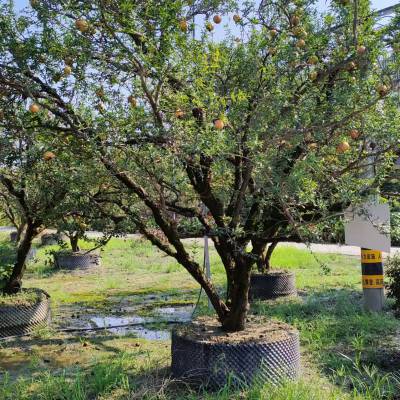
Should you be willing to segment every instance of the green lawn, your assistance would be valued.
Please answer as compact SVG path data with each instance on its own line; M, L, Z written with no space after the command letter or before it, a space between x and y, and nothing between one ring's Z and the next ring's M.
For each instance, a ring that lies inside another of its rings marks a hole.
M380 399L397 399L395 392L400 393L400 375L395 374L400 362L399 323L389 309L378 315L363 312L360 285L360 268L358 259L336 255L313 255L308 252L291 248L277 248L271 264L295 271L300 295L296 298L252 304L252 311L291 323L300 329L303 373L300 382L287 384L278 388L264 386L237 390L227 387L218 393L199 392L171 379L169 375L170 345L167 340L151 341L132 336L119 336L100 331L90 337L45 330L28 339L0 342L0 400L38 399L36 400L133 399L269 399L273 400ZM51 268L49 251L55 247L38 248L38 261L29 265L25 286L43 288L51 295L54 309L62 311L66 308L78 306L82 309L112 310L117 300L132 299L138 303L150 294L166 295L156 303L197 302L198 286L174 260L166 257L144 241L112 239L103 252L103 267L95 272L80 274L62 273ZM224 284L223 268L213 250L211 254L212 274L222 291ZM202 242L187 244L198 259L202 259ZM200 313L207 313L206 299L202 298L198 309ZM3 240L0 251L6 248Z

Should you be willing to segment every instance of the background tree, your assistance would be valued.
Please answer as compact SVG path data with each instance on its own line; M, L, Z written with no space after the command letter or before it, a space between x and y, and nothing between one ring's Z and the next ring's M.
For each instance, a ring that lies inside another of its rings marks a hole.
M7 191L0 192L0 223L8 226L10 225L16 228L16 232L15 241L17 243L19 242L25 226L24 214L20 210L20 208L14 197L10 195Z
M84 184L70 193L64 202L64 212L53 225L58 231L63 233L68 237L71 250L73 253L81 251L80 241L91 242L93 246L89 249L84 251L89 252L106 245L112 236L129 232L129 230L121 230L122 217L117 215L117 209L112 201L104 201L113 193L107 181L107 176L100 176L94 165L90 165L86 162L81 170L80 182ZM88 230L98 231L103 233L98 237L90 237L86 234Z
M247 310L250 272L254 265L264 266L267 246L279 241L306 240L311 226L341 212L348 204L361 202L368 188L377 188L393 158L392 150L397 145L399 132L399 109L391 94L391 76L383 73L377 62L387 51L383 39L391 32L375 31L368 1L333 2L329 14L320 19L313 10L313 0L268 0L258 4L246 3L243 9L231 2L184 2L78 1L63 3L47 0L35 0L32 11L17 17L4 1L2 7L0 49L0 85L17 96L28 96L40 109L36 122L38 127L48 127L81 145L113 178L122 198L113 203L133 220L138 228L153 244L180 263L206 291L225 330L244 330ZM180 238L181 228L187 218L197 219L200 227L198 234L209 234L226 270L227 292L224 299L205 275ZM232 18L239 35L236 39L227 28L224 40L214 40L210 18L218 24ZM375 178L368 180L359 177L372 154L377 165ZM245 250L249 241L253 244L250 253ZM192 36L193 20L198 24Z
M1 289L7 293L18 292L21 287L26 264L26 259L32 244L33 239L46 228L56 225L58 220L78 207L78 199L84 199L83 191L90 184L88 165L82 157L71 155L66 141L59 141L54 132L36 124L36 115L23 99L16 99L12 94L3 92L2 109L4 117L0 125L0 182L1 198L6 199L9 215L17 221L17 217L23 222L25 230L20 230L22 237L18 244L15 264L5 277L3 273ZM92 170L90 175L92 182L97 178Z

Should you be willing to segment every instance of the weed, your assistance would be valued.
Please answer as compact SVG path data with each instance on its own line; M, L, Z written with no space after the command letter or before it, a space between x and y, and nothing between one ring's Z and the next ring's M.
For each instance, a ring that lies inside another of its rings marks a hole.
M203 388L197 389L172 379L169 374L170 354L170 343L139 340L134 337L103 336L101 332L89 339L62 335L46 330L38 332L30 340L4 344L0 348L0 366L4 371L0 378L0 400L92 400L229 400L233 399L266 400L394 400L395 393L400 391L400 377L379 363L380 353L384 346L381 339L394 337L400 325L390 312L371 314L363 311L360 287L360 268L358 259L331 254L319 254L317 259L307 251L281 246L275 250L272 260L272 266L295 271L300 297L261 302L252 305L252 312L290 323L299 329L303 353L303 378L298 382L285 382L282 386L258 385L237 387L229 384L217 392L210 392ZM77 304L81 309L112 307L118 298L132 305L143 303L148 295L157 294L154 304L158 306L181 303L192 303L197 300L198 286L174 259L165 257L145 241L112 239L102 252L103 266L96 271L80 275L51 269L45 266L45 249L39 249L37 261L29 265L25 285L29 287L42 287L52 295L53 307ZM221 293L225 290L224 269L215 251L211 246L212 274ZM202 260L202 242L187 241L186 245L198 261ZM195 314L212 314L203 295ZM321 275L321 262L329 266L330 272Z

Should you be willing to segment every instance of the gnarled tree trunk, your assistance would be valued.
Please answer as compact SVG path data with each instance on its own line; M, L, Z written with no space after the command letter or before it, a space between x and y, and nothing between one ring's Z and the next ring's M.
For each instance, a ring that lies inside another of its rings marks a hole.
M273 241L268 247L264 260L264 273L268 273L269 272L271 268L271 264L270 263L271 257L278 243L278 241Z
M17 233L15 241L17 243L19 243L21 239L23 232L26 226L26 224L27 223L23 222L17 227Z
M73 234L69 236L70 242L71 247L73 252L79 252L80 250L80 248L78 244L79 239L77 235Z
M31 223L27 223L26 230L18 246L17 251L17 258L15 263L13 269L12 273L5 286L4 291L5 293L10 294L16 293L20 291L22 284L22 279L26 266L26 259L31 248L32 242L35 237L38 233L37 228Z
M230 290L229 310L225 317L221 320L222 328L226 331L239 331L245 329L247 315L249 308L249 291L250 285L251 263L244 261L240 261L236 266L235 272L233 276L233 281L229 282Z

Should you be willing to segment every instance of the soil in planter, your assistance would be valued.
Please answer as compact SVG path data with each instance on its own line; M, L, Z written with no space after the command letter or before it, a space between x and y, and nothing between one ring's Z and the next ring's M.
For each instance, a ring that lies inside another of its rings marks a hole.
M79 256L88 255L99 256L101 252L97 251L93 251L81 250L76 252L72 252L74 251L67 249L69 250L60 250L56 252L56 255L63 256Z
M279 276L290 273L290 271L285 269L270 269L272 270L268 270L265 274L259 273L254 273L254 275L266 275L275 276Z
M25 289L20 292L16 294L12 294L8 295L4 294L0 295L0 306L30 306L36 303L45 297L44 293L40 291L32 289Z
M254 343L272 343L278 341L283 340L296 332L294 328L289 325L282 322L276 321L261 317L255 316L248 316L246 324L246 330L235 332L226 332L222 330L220 322L213 317L206 316L197 318L192 324L183 327L179 329L179 334L188 339L200 341L206 343L220 343L229 344L253 342Z

